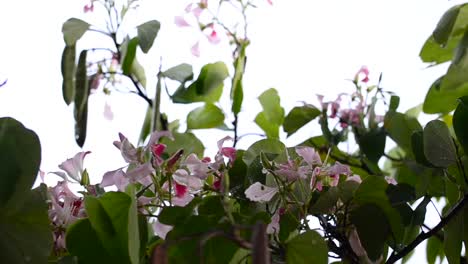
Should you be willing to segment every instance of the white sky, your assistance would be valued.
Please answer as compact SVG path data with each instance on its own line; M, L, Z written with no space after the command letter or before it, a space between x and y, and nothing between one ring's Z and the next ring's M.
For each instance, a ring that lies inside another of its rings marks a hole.
M444 66L427 69L418 56L421 47L434 28L441 15L451 6L464 1L424 0L346 0L324 1L298 0L274 0L274 6L261 3L251 16L250 33L251 45L248 50L248 62L244 85L245 98L241 120L241 133L261 132L252 121L261 108L256 97L265 90L274 86L279 92L283 106L287 112L301 101L315 102L315 93L323 94L333 100L339 92L350 92L352 88L345 79L352 78L361 65L367 65L371 72L371 82L375 82L383 71L383 87L401 96L400 110L405 110L422 102L431 83L444 72ZM0 81L8 77L8 84L0 89L0 117L13 116L38 134L42 145L42 169L46 171L57 171L57 165L80 150L74 142L72 107L67 107L62 98L60 65L61 55L64 45L61 31L62 23L70 17L93 18L82 13L83 0L51 0L47 1L25 0L3 1L0 10ZM84 149L92 151L85 162L94 182L98 182L103 172L119 167L123 162L118 151L111 145L121 131L136 143L146 107L141 99L132 95L114 93L112 97L108 98L100 94L92 96L90 100L88 135ZM140 57L148 74L154 76L159 66L159 57L163 56L163 69L185 62L194 64L196 71L205 63L224 59L230 64L226 41L217 47L202 42L200 60L190 55L190 46L201 36L190 33L190 29L178 29L173 24L174 15L181 15L187 2L183 0L144 0L136 16L135 25L150 19L158 19L163 25L150 55ZM170 108L166 100L162 110L166 112L171 120L184 117L194 106ZM216 148L216 140L227 134L223 132L204 132L198 133L210 149ZM287 141L290 146L318 133L318 129L310 126ZM116 119L110 122L104 119L102 112L106 99L111 105ZM252 137L239 143L244 148L258 138ZM416 255L419 262L425 260L424 250ZM154 79L148 83L149 95L154 88ZM87 45L85 40L78 45Z

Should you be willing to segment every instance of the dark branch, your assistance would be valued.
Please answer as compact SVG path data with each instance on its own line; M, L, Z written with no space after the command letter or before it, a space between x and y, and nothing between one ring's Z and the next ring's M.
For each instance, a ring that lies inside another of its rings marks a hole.
M390 264L394 263L408 254L417 247L420 243L434 235L438 234L438 232L448 224L452 218L454 218L463 208L468 201L468 194L466 194L451 210L445 217L442 217L441 221L433 228L427 232L423 232L415 238L415 240L396 254L392 254L385 264Z

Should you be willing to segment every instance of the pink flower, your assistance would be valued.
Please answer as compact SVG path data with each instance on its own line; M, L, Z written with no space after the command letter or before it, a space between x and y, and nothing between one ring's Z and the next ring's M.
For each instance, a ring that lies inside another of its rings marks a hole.
M157 166L160 166L163 162L164 161L161 156L166 148L166 145L164 144L153 144L151 147L151 151L154 158Z
M189 175L187 171L183 169L178 169L173 173L172 177L175 182L180 185L187 186L190 191L195 192L196 192L202 189L203 185L203 181L200 179L191 175Z
M92 1L90 4L86 4L83 9L84 13L91 12L95 11L94 10L94 5Z
M113 120L114 116L114 115L110 106L106 101L104 108L104 110L103 114L105 118L106 119L110 121Z
M362 66L358 72L356 73L354 81L357 83L359 81L360 75L364 75L364 76L360 81L366 83L369 81L369 71L367 67L366 66Z
M66 172L66 174L62 172L51 172L53 173L60 176L66 180L68 180L67 176L79 183L81 182L82 175L84 171L83 167L83 163L84 159L87 154L92 153L89 151L85 151L87 152L80 152L76 154L73 158L70 158L65 161L58 166L61 169Z
M299 146L295 148L297 154L303 158L308 164L310 166L321 165L322 163L320 156L314 149L315 148L304 146Z
M188 27L191 25L181 16L176 16L174 19L174 24L175 22L176 26L181 27Z
M236 149L232 147L223 147L225 141L233 141L233 139L231 137L227 136L217 142L218 150L218 154L221 154L222 156L226 157L231 161L229 162L234 162L236 157Z
M220 43L221 40L218 35L216 29L215 31L214 26L211 26L211 33L207 35L207 38L210 43L215 45Z
M176 197L180 198L184 197L187 193L188 191L188 187L184 185L178 184L176 181L175 186L175 193Z
M267 0L268 4L273 5L273 4L272 0Z
M199 159L196 155L197 154L191 153L186 159L183 164L187 167L190 172L190 176L191 175L198 178L202 180L206 179L210 170L208 162Z
M125 191L126 186L130 183L129 179L126 177L125 172L123 172L122 168L119 168L119 169L112 171L107 172L103 175L102 180L100 184L101 187L106 187L114 185L118 188L119 191Z
M266 234L277 234L279 233L280 225L280 219L281 211L279 208L271 218L271 222L268 224L266 232L268 233Z
M168 232L170 232L173 228L173 226L167 225L160 223L157 219L153 224L153 229L156 235L163 239L165 239L166 236Z
M121 152L121 154L125 161L129 163L136 162L138 162L139 159L137 150L122 133L119 133L119 137L120 141L114 141L113 143Z

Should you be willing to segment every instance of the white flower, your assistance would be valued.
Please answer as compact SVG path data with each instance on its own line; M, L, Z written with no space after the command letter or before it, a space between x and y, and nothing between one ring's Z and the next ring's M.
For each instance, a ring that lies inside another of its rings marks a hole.
M250 186L245 192L246 197L250 199L251 201L262 202L269 202L278 191L278 188L274 187L269 187L264 185L259 182L256 182Z

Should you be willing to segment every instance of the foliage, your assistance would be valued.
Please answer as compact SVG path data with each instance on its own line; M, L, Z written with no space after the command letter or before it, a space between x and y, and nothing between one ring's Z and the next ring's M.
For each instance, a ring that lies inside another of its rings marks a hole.
M36 134L12 118L0 118L0 213L0 255L7 263L184 263L188 261L198 263L327 263L331 257L345 263L393 263L401 259L406 260L420 243L427 240L427 262L432 263L446 257L450 264L466 262L461 250L468 247L468 170L468 139L466 135L468 114L467 80L468 7L464 4L455 6L446 12L421 50L421 60L435 65L450 61L448 71L429 88L421 109L426 113L438 113L438 117L423 125L417 119L420 109L398 112L399 97L370 80L368 67L362 66L351 81L355 91L349 94L340 94L334 101L327 101L319 94L317 106L305 102L287 112L281 105L281 98L273 87L257 97L262 108L253 121L264 131L265 137L244 150L234 147L242 137L237 132L243 99L243 79L249 44L246 15L255 2L239 0L214 3L203 0L186 6L185 15L174 18L180 27L190 27L184 16L195 16L197 27L213 45L219 42L218 30L229 34L232 50L232 69L223 62L207 63L196 76L191 65L183 63L158 72L154 98L146 93L146 73L136 58L151 51L161 26L155 19L135 26L136 32L123 32L121 25L130 10L138 7L138 1L91 0L84 10L90 13L98 3L106 12L106 31L78 18L67 19L62 28L65 44L62 57L63 99L67 105L74 103L75 139L80 148L85 144L89 97L100 88L108 95L122 86L141 97L148 107L138 144L134 144L121 133L114 143L127 165L106 172L99 184L92 184L83 160L90 152L80 152L59 165L60 171L50 172L64 178L54 186L31 189L40 165L40 145ZM187 130L182 132L179 125L161 110L162 89L168 79L178 85L174 93L166 93L173 103L198 105L186 115ZM198 129L220 129L234 135L219 139L214 157L205 156L203 143L192 132ZM295 146L287 146L282 142L283 132L289 137L317 118L322 132ZM95 31L108 37L113 47L78 50L77 42L89 31ZM426 208L435 199L442 199L447 203L438 224L431 228L425 224ZM225 25L215 11L228 4L237 8L244 20L233 28ZM220 103L225 86L229 88L230 112L226 112ZM356 141L356 151L343 151L341 144ZM101 60L91 62L89 58L99 56L98 50L105 53ZM200 55L197 42L192 48L193 55ZM79 183L79 195L68 187ZM319 227L311 225L311 219L317 219ZM391 139L397 146L387 150Z

